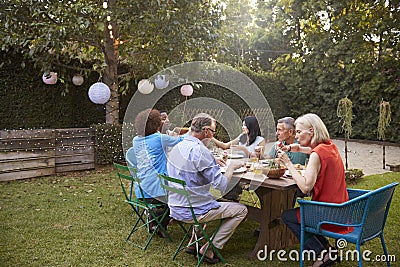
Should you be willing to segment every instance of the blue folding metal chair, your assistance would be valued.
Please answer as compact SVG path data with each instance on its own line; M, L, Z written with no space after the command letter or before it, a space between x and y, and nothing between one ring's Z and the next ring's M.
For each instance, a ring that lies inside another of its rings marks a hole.
M398 182L395 182L375 190L364 190L348 189L349 197L349 201L340 204L320 202L307 200L298 200L300 207L301 235L300 246L300 266L302 267L304 259L303 256L304 247L306 240L306 233L320 235L332 238L345 240L356 245L358 260L358 266L362 267L361 247L364 243L379 236L387 262L388 267L390 263L383 233L393 194ZM342 226L353 227L353 231L346 233L338 233L332 232L322 229L322 226L328 224Z

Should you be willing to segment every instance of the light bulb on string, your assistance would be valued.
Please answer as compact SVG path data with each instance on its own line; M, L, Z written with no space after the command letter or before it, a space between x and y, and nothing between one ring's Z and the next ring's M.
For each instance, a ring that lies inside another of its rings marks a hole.
M108 3L109 2L105 1L103 3L103 8L106 9L108 8Z

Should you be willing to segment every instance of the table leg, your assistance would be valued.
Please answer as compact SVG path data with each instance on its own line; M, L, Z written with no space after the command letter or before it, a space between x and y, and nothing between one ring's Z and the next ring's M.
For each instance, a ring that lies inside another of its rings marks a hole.
M287 247L298 242L294 235L290 231L281 221L280 218L282 211L288 209L292 208L293 198L297 188L292 188L285 190L276 190L264 187L258 187L255 191L260 201L261 206L259 215L260 229L258 240L250 256L253 259L257 259L257 255L260 250L264 251L267 247L268 251L280 249Z

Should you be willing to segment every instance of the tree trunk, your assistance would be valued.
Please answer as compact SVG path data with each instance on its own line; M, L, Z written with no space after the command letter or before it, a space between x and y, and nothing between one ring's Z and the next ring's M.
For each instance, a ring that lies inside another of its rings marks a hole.
M119 124L119 92L117 66L118 68L118 41L111 38L110 29L109 30L106 23L105 32L105 38L104 55L107 66L105 70L103 78L103 82L109 86L111 93L110 100L106 104L106 123L111 124ZM116 38L117 34L117 25L115 21L116 18L111 17L111 21L107 23L111 24L113 33L111 37ZM115 8L116 0L108 0L108 8L111 9Z

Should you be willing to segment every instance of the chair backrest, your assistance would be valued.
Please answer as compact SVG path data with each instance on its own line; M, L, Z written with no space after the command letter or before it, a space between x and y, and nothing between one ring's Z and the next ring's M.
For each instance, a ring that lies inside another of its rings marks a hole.
M395 182L375 190L369 192L359 197L361 198L366 197L367 201L364 212L363 219L363 224L361 236L362 243L371 239L375 237L380 234L383 230L385 225L391 202L395 188L398 184L398 182Z
M186 182L183 180L167 176L168 175L161 174L157 174L160 181L160 184L162 188L166 191L166 195L169 197L170 192L178 194L185 197L187 201L188 205L188 207L192 213L193 219L196 219L192 205L190 199L190 194L188 190L186 188Z
M348 196L349 196L349 200L353 199L357 197L367 193L371 191L372 190L367 190L357 189L347 188Z
M134 148L132 147L130 147L127 151L125 155L125 159L129 166L131 167L135 167L137 166L137 162L135 153L134 152Z
M138 185L139 189L143 196L143 192L140 186L140 180L137 176L137 169L135 168L122 165L118 164L119 163L114 163L114 167L115 167L118 178L119 178L121 187L125 197L127 201L132 201L132 194L130 190L129 195L127 189L128 185L124 184L124 181L128 181L130 185L131 187L131 185L136 183Z
M135 154L134 149L133 147L130 147L127 151L125 155L125 159L129 167L133 168L137 168L137 159ZM132 182L130 186L130 191L129 195L131 199L132 198L134 183Z

